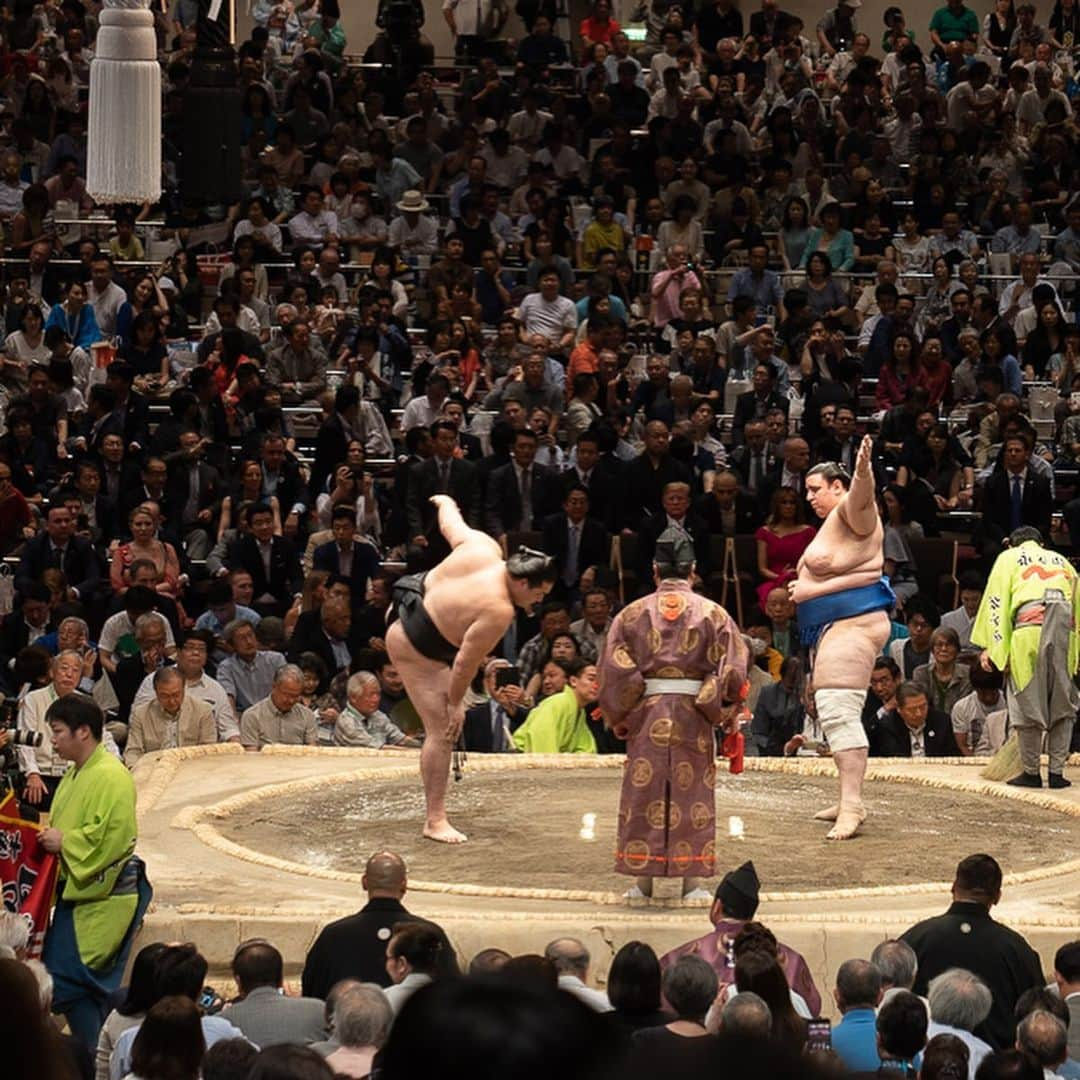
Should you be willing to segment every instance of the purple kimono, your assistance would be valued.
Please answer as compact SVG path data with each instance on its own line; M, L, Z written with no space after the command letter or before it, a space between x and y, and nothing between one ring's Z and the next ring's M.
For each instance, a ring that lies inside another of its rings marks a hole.
M721 721L722 689L729 670L735 670L743 681L749 658L736 624L719 605L693 592L687 580L666 580L655 593L629 604L613 621L599 666L599 705L608 727L626 729L627 753L618 820L616 871L635 876L664 877L708 877L715 873L715 726ZM701 681L697 691L646 693L646 679Z

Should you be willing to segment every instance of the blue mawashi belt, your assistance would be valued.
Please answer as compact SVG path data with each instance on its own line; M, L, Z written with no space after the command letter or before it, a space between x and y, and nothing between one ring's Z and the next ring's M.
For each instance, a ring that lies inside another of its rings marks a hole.
M896 597L886 578L882 577L879 581L871 585L843 590L801 602L797 606L797 611L800 639L803 645L813 647L826 629L837 621L876 611L888 611L896 605Z

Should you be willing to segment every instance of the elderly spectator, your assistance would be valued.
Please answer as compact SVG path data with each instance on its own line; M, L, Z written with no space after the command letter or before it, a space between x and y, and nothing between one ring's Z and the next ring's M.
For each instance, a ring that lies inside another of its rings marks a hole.
M156 751L217 742L217 734L213 711L209 705L186 692L186 677L175 667L166 667L158 670L151 676L155 698L132 710L123 761L132 768L144 754Z
M645 1063L670 1068L682 1075L692 1075L708 1069L713 1063L716 1050L715 1038L705 1026L706 1015L716 999L719 983L715 972L707 962L696 956L682 957L662 974L662 994L675 1015L675 1019L666 1025L642 1029L633 1034L631 1044L635 1058L640 1054Z
M375 675L367 671L360 671L350 677L347 684L347 706L336 719L333 738L334 745L374 749L389 748L416 748L421 745L419 741L406 735L379 709L381 690L379 682Z
M832 1030L832 1048L851 1072L874 1072L880 1062L876 1026L876 1011L882 997L882 984L881 973L872 963L859 959L844 961L838 970L834 999L843 1019Z
M969 1049L969 1080L973 1080L983 1059L993 1051L993 1047L973 1033L989 1016L992 1002L990 990L984 982L969 971L959 968L951 968L930 980L928 994L931 1020L927 1033L929 1038L944 1034L952 1035L961 1040Z
M275 670L269 695L246 709L241 716L240 725L241 742L247 750L259 750L270 744L303 745L317 745L317 723L314 713L300 702L303 689L303 672L294 664L284 664Z
M579 939L566 937L553 940L546 946L544 955L553 964L558 975L559 989L572 995L595 1011L602 1013L611 1011L612 1007L606 993L587 986L591 959L589 950Z
M249 620L236 619L225 627L225 640L233 654L218 667L218 679L225 690L236 712L240 714L269 695L275 674L285 662L285 657L277 651L264 651L259 649L254 626Z
M372 1072L372 1060L384 1043L393 1020L393 1011L382 988L370 984L362 984L348 988L338 995L333 1012L333 1033L341 1046L327 1057L327 1062L337 1074L362 1080Z

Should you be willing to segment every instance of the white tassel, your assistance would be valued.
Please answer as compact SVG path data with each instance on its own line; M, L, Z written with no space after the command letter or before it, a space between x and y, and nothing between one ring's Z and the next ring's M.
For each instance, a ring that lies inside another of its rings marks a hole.
M106 5L100 16L95 58L91 64L88 139L87 191L96 202L106 204L155 202L161 194L161 73L157 58L153 16L146 8L150 0L105 0Z

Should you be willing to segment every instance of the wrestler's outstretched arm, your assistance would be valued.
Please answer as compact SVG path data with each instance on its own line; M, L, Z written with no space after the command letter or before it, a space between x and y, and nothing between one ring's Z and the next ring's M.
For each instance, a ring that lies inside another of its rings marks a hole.
M438 521L440 530L452 549L457 547L466 540L475 532L465 521L455 501L451 496L444 494L432 495L430 500L438 509Z
M875 486L871 462L873 443L871 436L867 435L863 438L857 457L851 485L843 503L841 512L845 521L857 536L868 536L876 528L878 520Z

